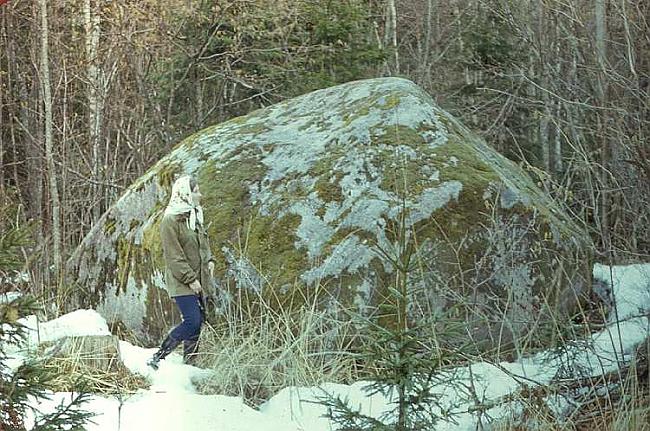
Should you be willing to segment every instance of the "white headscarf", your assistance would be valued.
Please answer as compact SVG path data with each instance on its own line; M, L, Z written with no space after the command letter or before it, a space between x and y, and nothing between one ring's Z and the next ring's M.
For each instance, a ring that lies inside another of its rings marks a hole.
M191 194L192 192L190 184L190 176L182 176L175 181L172 187L172 191L170 200L165 210L165 215L177 215L189 213L187 223L189 228L192 230L196 230L196 224L203 225L203 208L199 205L194 205Z

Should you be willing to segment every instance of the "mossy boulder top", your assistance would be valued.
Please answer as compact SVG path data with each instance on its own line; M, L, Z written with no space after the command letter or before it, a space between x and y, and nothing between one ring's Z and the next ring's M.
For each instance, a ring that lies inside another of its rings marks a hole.
M399 271L396 263L409 254L417 264L408 270L412 314L429 314L459 302L519 322L537 315L542 303L568 310L578 291L590 282L589 238L534 183L522 169L500 155L434 103L431 97L410 81L394 77L353 82L313 92L210 127L185 139L131 186L91 230L68 263L85 305L94 306L111 321L120 321L130 329L156 337L174 323L162 276L164 270L158 228L175 177L190 173L199 180L212 251L216 259L221 299L229 300L245 291L281 299L297 292L315 292L320 305L332 310L349 306L367 315L386 299Z

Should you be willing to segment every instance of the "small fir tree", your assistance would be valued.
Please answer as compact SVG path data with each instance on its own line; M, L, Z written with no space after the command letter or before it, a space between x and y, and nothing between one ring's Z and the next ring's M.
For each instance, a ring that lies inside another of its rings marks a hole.
M379 393L392 402L393 408L376 418L365 414L350 406L349 400L326 393L320 402L327 407L327 417L335 423L339 431L413 431L434 429L438 420L452 417L453 404L444 406L440 403L441 395L436 387L449 381L440 372L443 365L451 360L452 352L437 347L431 348L424 342L425 336L436 323L425 319L416 322L408 317L409 304L417 295L410 281L411 275L417 268L417 250L414 231L407 228L408 209L403 205L397 228L396 241L389 251L375 244L375 250L392 265L394 276L385 301L374 318L365 318L357 314L351 317L361 323L361 331L367 335L362 354L369 371L371 383L363 389L369 397Z
M26 414L30 411L34 414L35 420L31 431L72 430L81 430L92 414L81 409L82 404L86 401L88 395L82 392L73 394L69 401L60 403L53 413L41 414L34 405L36 401L50 398L49 385L56 376L35 359L29 359L13 370L8 364L10 346L17 346L25 342L27 335L27 328L19 319L38 312L40 308L35 299L25 295L9 301L0 302L0 431L26 431L25 420ZM6 291L10 279L24 264L20 257L20 248L28 244L29 229L17 227L11 227L0 234L0 292ZM4 214L0 209L0 215Z

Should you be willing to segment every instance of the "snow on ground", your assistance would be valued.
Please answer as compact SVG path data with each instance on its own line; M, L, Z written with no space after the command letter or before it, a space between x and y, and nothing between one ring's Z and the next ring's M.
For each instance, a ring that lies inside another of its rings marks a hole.
M28 343L32 346L46 342L52 342L65 337L72 336L111 335L106 320L94 310L80 309L52 320L45 322L38 322L35 316L31 316L21 321L29 330L28 335Z
M93 422L86 427L89 431L154 429L158 431L170 430L271 431L330 431L335 428L323 415L326 409L316 402L326 391L348 399L351 405L360 408L362 412L376 417L391 409L390 401L379 394L369 398L363 389L367 382L358 382L352 385L325 384L318 388L285 388L256 410L245 405L241 398L216 395L199 395L192 382L207 377L208 371L184 365L179 354L174 353L164 361L157 372L150 369L144 364L156 349L145 349L120 341L121 357L128 368L150 380L152 386L124 399L93 396L84 409L98 413ZM629 360L636 346L650 334L650 328L647 315L650 310L650 264L610 267L595 264L593 273L595 278L604 282L617 306L607 327L587 340L573 343L561 351L546 351L518 361L495 364L481 362L445 371L446 375L454 384L440 385L438 389L444 405L454 405L454 422L440 422L436 429L454 431L474 430L481 419L474 413L468 412L470 395L468 387L474 387L471 397L488 406L525 385L532 387L565 377L566 370L580 370L582 376L597 375L613 370L623 361ZM60 318L37 325L34 317L25 321L34 332L30 335L30 344L72 335L108 335L108 329L105 321L93 310L78 310ZM516 403L496 404L481 416L499 419L519 409ZM50 401L41 402L37 407L44 412L71 395L57 392ZM547 400L560 415L571 405L570 400Z
M6 293L0 293L0 304L10 302L22 296L21 293L17 292L8 292ZM2 280L0 277L0 282L2 282Z

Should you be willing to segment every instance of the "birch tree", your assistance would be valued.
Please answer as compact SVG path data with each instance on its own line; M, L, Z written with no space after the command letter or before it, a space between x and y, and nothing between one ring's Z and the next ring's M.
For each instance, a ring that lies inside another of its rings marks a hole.
M47 0L38 0L40 15L41 29L40 72L41 88L44 117L44 130L45 152L47 167L47 178L50 195L51 205L51 224L53 248L53 258L55 273L57 277L57 283L60 279L62 269L61 224L61 209L57 183L56 167L54 162L53 139L52 87L51 89L49 62L49 45Z
M100 155L100 150L103 104L103 91L98 62L98 49L100 33L100 14L93 12L92 0L84 0L84 22L86 42L85 46L87 67L86 73L87 77L88 123L88 135L89 145L92 150L92 202L92 222L98 220L101 215L102 207L101 203L103 193L101 185L102 181Z
M399 64L399 56L397 40L397 12L395 2L395 0L387 0L386 5L386 19L384 41L385 39L384 46L389 47L392 51L392 55L391 64L387 64L387 73L393 75L399 74L400 69Z
M430 72L431 68L430 61L431 49L433 42L433 18L434 10L437 6L436 0L427 0L426 5L426 11L424 19L424 40L422 44L421 62L420 67L421 68L420 75L420 82L426 82L430 81Z

